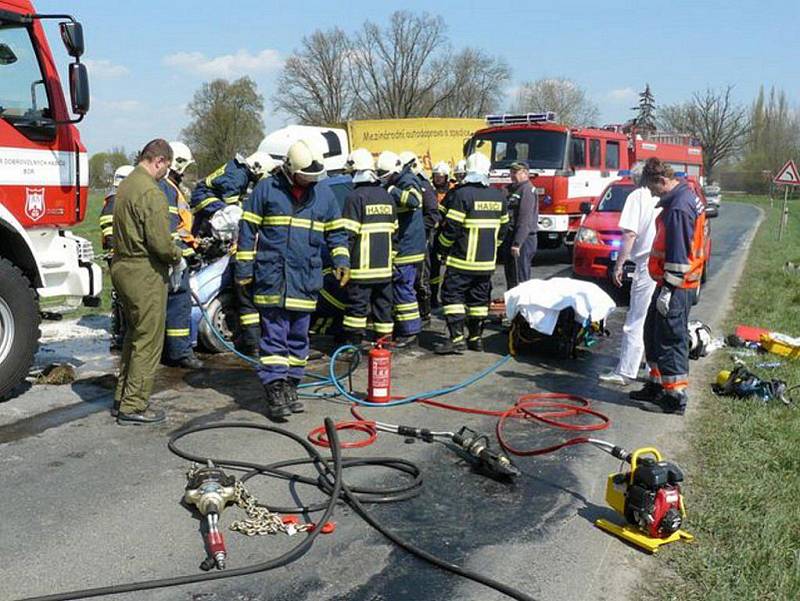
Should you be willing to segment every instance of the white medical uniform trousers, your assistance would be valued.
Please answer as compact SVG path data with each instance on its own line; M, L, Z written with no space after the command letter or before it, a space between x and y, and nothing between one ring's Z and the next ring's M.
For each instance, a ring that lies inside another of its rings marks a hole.
M623 332L620 358L615 372L630 379L637 379L644 352L643 331L648 308L657 283L649 276L646 256L640 265L638 263L632 279L629 307L623 327Z

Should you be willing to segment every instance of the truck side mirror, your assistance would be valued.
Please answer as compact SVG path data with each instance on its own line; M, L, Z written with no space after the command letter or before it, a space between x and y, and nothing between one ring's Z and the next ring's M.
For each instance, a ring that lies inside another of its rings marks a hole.
M16 55L13 51L8 45L4 43L0 43L0 65L9 65L14 63L18 60Z
M74 21L60 22L61 37L69 55L77 59L83 55L85 49L84 44L83 30L80 22Z
M580 205L580 212L585 215L587 215L592 212L593 206L590 202L589 202L582 202Z
M90 97L87 67L82 63L73 63L69 65L69 81L72 112L77 115L83 116L89 111L90 103Z

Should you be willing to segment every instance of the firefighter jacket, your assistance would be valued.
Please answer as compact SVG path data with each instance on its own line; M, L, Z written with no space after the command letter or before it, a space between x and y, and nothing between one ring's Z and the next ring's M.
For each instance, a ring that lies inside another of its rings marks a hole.
M176 245L181 249L183 258L188 258L195 255L195 240L192 234L192 227L193 219L191 211L183 193L177 184L168 177L159 182L159 186L166 195L170 214L170 230Z
M699 288L705 261L705 207L687 183L681 183L662 197L656 207L663 208L656 220L656 232L648 263L649 273L658 286L666 285L670 287L690 289Z
M379 183L357 183L346 199L342 217L344 226L348 233L351 265L351 280L366 284L390 282L392 277L393 244L396 240L398 228L397 210L393 199Z
M101 241L103 250L113 252L113 215L115 200L115 192L110 192L105 196L103 206L99 218L99 223L101 231Z
M448 268L474 275L491 275L495 270L497 254L497 247L505 236L509 221L506 198L502 191L477 183L462 184L446 197L446 213L437 241L442 253L447 255L445 263Z
M242 197L246 192L252 177L250 169L244 164L232 159L202 180L196 185L191 195L190 201L192 213L199 219L206 220L219 210L230 204L241 204Z
M304 189L294 188L283 173L260 181L245 203L239 234L235 268L235 276L238 283L253 279L253 300L258 307L278 307L293 311L312 312L316 309L317 295L323 284L321 249L324 245L328 247L334 267L350 267L347 235L336 199L330 187L317 184Z
M394 262L396 265L421 263L425 259L426 243L425 228L422 211L423 197L417 176L413 174L409 167L405 167L394 183L388 186L387 190L396 203L399 227L397 251Z
M422 175L417 175L423 199L423 219L425 230L428 231L435 229L441 221L442 217L439 208L439 204L436 192L431 182Z

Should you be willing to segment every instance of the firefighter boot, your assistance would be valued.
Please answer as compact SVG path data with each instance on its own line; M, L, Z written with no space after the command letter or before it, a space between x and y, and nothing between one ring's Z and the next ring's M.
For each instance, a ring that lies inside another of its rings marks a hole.
M436 344L434 347L435 354L461 354L466 348L466 342L463 334L464 322L463 320L452 322L448 322L448 328L450 335L450 339L444 342Z
M654 382L647 382L642 389L630 392L628 397L634 400L639 400L654 403L658 403L664 392L662 385Z
M280 420L292 414L287 401L287 384L285 380L280 379L270 382L264 386L266 395L267 409L267 417L273 420Z
M425 324L429 324L431 320L431 298L429 294L421 292L418 296L419 309L422 323Z
M484 320L480 319L469 319L467 322L468 335L467 342L467 346L469 350L481 352L484 350L482 336L483 336Z
M286 392L288 407L292 413L300 413L304 412L304 404L299 400L298 391L298 387L300 383L299 379L290 377L287 382Z

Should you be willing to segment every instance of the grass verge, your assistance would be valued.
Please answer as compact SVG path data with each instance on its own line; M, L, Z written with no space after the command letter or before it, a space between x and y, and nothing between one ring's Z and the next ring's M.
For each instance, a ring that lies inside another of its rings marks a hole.
M693 545L673 545L659 560L666 569L656 569L642 586L636 598L671 600L800 600L800 409L774 401L767 403L719 398L710 393L710 384L694 396L700 408L687 428L690 443L687 455L678 459L688 476L686 486L688 529L697 537ZM782 242L777 241L781 202L776 200L774 208L763 196L738 199L761 206L767 215L754 239L741 281L734 292L733 307L725 322L725 332L732 332L736 324L754 325L800 337L800 277L783 274L782 263L800 257L800 207L794 206ZM745 358L751 371L763 377L784 379L791 385L800 384L800 361L786 361L775 370L756 369L755 363L783 360L773 354ZM732 364L730 352L720 351L711 358L709 375Z

